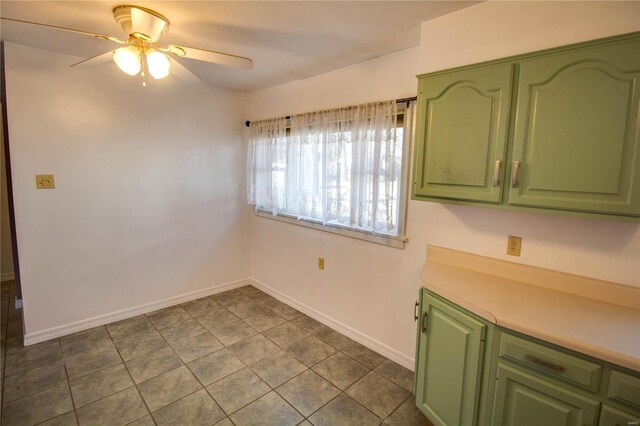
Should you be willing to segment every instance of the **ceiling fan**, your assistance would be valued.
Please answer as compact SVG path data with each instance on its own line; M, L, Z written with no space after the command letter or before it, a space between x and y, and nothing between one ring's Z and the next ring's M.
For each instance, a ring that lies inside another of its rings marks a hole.
M171 73L184 82L189 83L195 83L202 81L183 65L174 58L186 58L238 68L251 69L253 65L252 59L235 55L178 45L160 46L157 41L169 30L169 20L157 12L143 7L127 5L122 5L114 7L113 12L114 18L128 36L125 41L115 37L41 23L2 17L2 20L10 21L33 25L80 34L120 44L125 46L91 57L70 66L73 67L90 67L113 60L122 71L132 76L140 75L142 79L142 85L146 86L147 71L154 79L161 79Z

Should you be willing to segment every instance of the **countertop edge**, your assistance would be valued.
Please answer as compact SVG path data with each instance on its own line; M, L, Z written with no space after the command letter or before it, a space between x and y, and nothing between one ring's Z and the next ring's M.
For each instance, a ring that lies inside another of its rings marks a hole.
M529 277L522 280L514 278L519 264L489 258L486 264L482 263L483 258L473 259L473 266L460 261L469 259L467 253L429 246L427 258L421 278L423 287L476 315L491 324L541 340L633 371L640 372L640 332L633 336L633 330L640 330L640 310L637 299L639 289L626 289L627 295L633 298L620 305L607 297L597 300L591 294L585 295L547 285L539 286ZM561 281L566 274L553 275L555 271L543 270L543 276ZM573 276L572 290L580 288L579 276ZM597 283L601 291L606 291L605 281ZM613 292L619 290L619 284L611 283ZM509 270L509 276L503 273L502 263L509 264L503 267ZM587 287L593 282L585 276L585 283ZM522 273L530 272L530 267L524 266ZM566 311L571 312L570 316L564 316ZM496 267L498 272L492 273Z
M596 346L577 340L564 337L559 337L553 333L527 326L523 324L501 320L495 317L492 313L457 295L430 283L423 283L423 287L432 292L463 308L485 320L500 327L527 335L580 353L589 356L635 371L640 372L640 360L630 356L600 346Z

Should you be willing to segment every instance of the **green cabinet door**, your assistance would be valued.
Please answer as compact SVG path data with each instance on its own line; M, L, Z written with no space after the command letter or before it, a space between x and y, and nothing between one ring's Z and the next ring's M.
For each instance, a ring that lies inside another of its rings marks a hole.
M513 64L508 63L480 67L472 69L421 77L419 83L417 136L414 168L413 197L431 197L500 203L502 198L501 191L504 174L504 165L508 133L513 71Z
M520 61L517 107L510 172L511 184L508 203L513 205L634 216L640 216L640 119L639 115L640 93L640 38L635 37L538 56Z
M487 329L484 324L459 310L429 295L423 290L422 312L419 322L420 329L416 381L416 405L436 425L448 425L455 426L472 425L476 423L484 350L484 337Z
M595 426L597 423L599 403L567 388L557 385L546 380L504 364L498 362L497 379L497 384L495 393L492 424L498 426Z
M636 426L640 424L640 416L625 412L603 404L601 408L601 412L600 417L599 426L627 426L636 425Z

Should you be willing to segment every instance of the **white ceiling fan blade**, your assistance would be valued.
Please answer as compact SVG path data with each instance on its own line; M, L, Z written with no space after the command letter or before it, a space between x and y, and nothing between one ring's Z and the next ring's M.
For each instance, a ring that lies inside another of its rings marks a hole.
M175 59L171 57L171 63L170 72L176 77L180 80L188 84L192 84L197 83L202 80L199 78L184 66Z
M97 65L111 61L113 57L114 51L110 49L110 51L88 58L81 61L70 66L72 67L85 68L93 67Z
M7 21L22 23L27 24L44 27L52 29L74 33L89 36L122 44L125 44L126 42L115 37L99 34L68 28L62 27L46 24L28 21L10 18L3 17L0 19Z
M253 66L253 61L249 58L202 49L175 45L169 45L167 49L169 52L177 56L201 61L225 65L228 66L245 69L251 69Z
M154 42L158 40L167 22L163 19L140 8L135 7L131 7L132 32L146 41Z

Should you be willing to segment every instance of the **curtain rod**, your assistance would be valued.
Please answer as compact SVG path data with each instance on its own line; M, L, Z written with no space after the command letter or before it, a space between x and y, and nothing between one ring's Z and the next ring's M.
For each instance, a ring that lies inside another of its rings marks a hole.
M412 96L414 97L411 97L396 99L396 103L406 103L418 100L416 96ZM248 121L248 119L245 123L246 127L250 127L251 121ZM287 120L291 118L291 116L286 116L285 119L287 119Z

